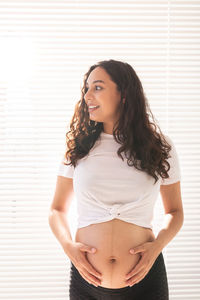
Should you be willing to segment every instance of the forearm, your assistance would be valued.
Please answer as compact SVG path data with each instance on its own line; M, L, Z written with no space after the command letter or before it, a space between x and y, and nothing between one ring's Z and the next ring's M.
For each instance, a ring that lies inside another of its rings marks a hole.
M182 227L184 219L183 214L181 211L174 211L176 212L172 212L165 215L162 228L159 232L157 236L155 241L160 251L173 239L180 229Z
M59 211L55 209L51 209L49 213L49 224L53 232L57 239L60 243L64 251L66 252L68 248L73 242L67 218L66 213Z

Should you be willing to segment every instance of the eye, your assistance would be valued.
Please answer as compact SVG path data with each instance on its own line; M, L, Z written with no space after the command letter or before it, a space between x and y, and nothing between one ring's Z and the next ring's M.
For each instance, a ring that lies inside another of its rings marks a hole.
M103 88L100 86L95 85L95 88L98 87L101 89ZM85 94L88 90L88 87L85 87Z

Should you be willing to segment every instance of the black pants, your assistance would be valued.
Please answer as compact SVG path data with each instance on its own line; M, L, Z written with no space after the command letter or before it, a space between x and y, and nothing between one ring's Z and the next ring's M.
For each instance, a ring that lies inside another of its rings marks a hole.
M101 287L101 286L96 287L92 284L89 284L81 275L75 267L71 261L70 278L70 283L69 292L70 300L108 300L112 299L119 300L169 300L168 282L164 259L162 252L161 252L155 261L153 265L145 277L139 282L131 287L127 286L122 288L117 288L117 289Z

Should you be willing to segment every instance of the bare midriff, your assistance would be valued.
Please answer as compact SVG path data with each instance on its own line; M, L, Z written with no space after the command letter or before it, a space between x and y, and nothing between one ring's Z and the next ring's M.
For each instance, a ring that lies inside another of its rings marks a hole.
M146 242L155 240L155 235L151 229L117 219L111 219L113 220L101 223L92 224L88 226L76 229L75 241L83 243L89 246L95 247L97 249L94 254L86 252L86 257L96 270L102 274L101 284L99 286L110 288L120 288L128 286L125 277L128 272L136 265L140 258L140 253L132 254L128 251L134 247Z

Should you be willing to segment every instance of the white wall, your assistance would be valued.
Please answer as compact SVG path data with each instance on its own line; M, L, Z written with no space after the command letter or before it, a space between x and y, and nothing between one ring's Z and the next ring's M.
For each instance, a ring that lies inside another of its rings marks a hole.
M92 63L105 59L115 59L125 61L132 65L142 82L153 113L159 122L162 130L171 136L175 144L179 155L182 173L181 189L185 213L185 221L181 230L171 243L165 248L164 253L169 280L170 300L200 300L200 223L199 219L200 209L199 193L200 169L199 157L200 149L200 101L199 96L200 76L200 1L163 1L126 1L110 0L92 1L14 0L0 0L0 240L0 293L2 299L68 299L69 261L50 230L48 223L48 212L55 188L57 168L64 150L65 142L65 133L76 102L80 99L80 88L84 74ZM162 209L159 197L156 210L155 229L158 231ZM76 198L71 209L71 220L74 220ZM71 222L73 233L76 224Z

